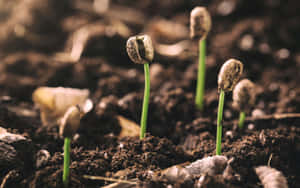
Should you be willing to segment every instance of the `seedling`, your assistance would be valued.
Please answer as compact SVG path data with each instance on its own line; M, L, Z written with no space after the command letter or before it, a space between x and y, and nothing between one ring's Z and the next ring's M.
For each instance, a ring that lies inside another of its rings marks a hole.
M70 172L69 168L70 164L70 145L71 139L76 132L79 127L80 123L80 110L79 106L71 106L67 111L61 120L59 134L64 137L64 157L63 176L63 183L65 188L67 188L69 184L69 176Z
M203 105L204 107L203 101L205 86L205 68L206 46L206 37L211 28L211 18L209 13L205 7L196 7L191 11L190 18L190 37L193 39L198 39L199 41L199 59L198 70L197 81L196 92L195 103L197 108L201 110L203 110Z
M255 88L255 84L251 82L251 81L247 79L243 79L236 85L233 91L233 106L239 110L240 112L239 122L238 126L242 129L244 125L244 121L246 116L246 112L248 112L253 105L254 105L256 97Z
M154 51L151 39L148 35L137 35L139 36L134 36L129 38L126 45L126 49L129 56L132 61L137 64L144 64L145 79L145 83L144 96L142 112L141 119L140 139L143 139L145 136L147 121L148 108L150 92L150 80L149 65L152 61L154 56Z
M217 120L217 126L216 155L221 155L221 148L222 130L222 126L223 110L225 98L225 92L231 92L234 87L239 80L243 71L243 64L239 61L235 59L229 59L229 60L225 62L221 68L221 69L218 76L218 89L220 93Z

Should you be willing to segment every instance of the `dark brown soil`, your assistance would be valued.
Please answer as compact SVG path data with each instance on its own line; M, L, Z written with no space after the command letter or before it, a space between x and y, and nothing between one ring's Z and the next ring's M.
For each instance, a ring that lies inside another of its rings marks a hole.
M139 187L191 187L196 186L198 179L194 177L193 182L169 182L162 178L152 175L171 166L215 155L216 123L218 101L217 82L217 74L223 62L232 57L243 61L245 71L242 77L251 79L257 86L258 95L254 109L248 115L244 130L237 129L237 119L239 114L232 106L231 93L227 94L225 103L222 148L223 155L233 159L232 168L239 177L227 180L220 176L211 177L206 187L262 187L253 167L267 164L285 174L290 188L300 187L300 117L295 113L300 113L300 76L299 13L300 5L297 1L267 0L238 1L234 0L225 1L221 0L203 1L201 5L195 1L144 1L112 0L109 8L103 15L93 11L92 1L67 1L63 4L56 0L31 0L27 5L14 0L12 7L23 7L26 16L13 16L18 9L0 21L1 28L0 37L0 126L6 128L9 132L23 135L28 139L11 147L11 163L0 161L0 185L4 187L62 187L63 139L59 136L57 127L43 127L38 112L31 99L32 92L39 86L60 86L89 89L95 108L81 120L81 126L72 142L71 165L71 187L99 187L113 183L109 181L85 179L84 175L100 176L135 181ZM150 66L151 78L151 92L147 136L144 140L134 137L119 138L121 129L117 116L120 115L139 124L142 104L144 85L143 66L132 63L126 53L125 46L127 38L138 33L147 33L151 35L156 49L154 61ZM197 41L189 41L189 11L197 5L207 6L212 15L213 27L207 39L207 66L205 108L203 112L199 112L194 105L194 95L197 73ZM82 56L78 63L73 63L68 59L59 58L58 52L71 52L73 32L89 24L100 27L86 43ZM187 40L183 51L173 56L166 54L157 47L162 44L168 45ZM16 24L25 28L25 34L21 35L13 29ZM294 113L295 117L279 117L275 115L285 113ZM0 11L10 11L9 7ZM0 146L5 144L0 141Z

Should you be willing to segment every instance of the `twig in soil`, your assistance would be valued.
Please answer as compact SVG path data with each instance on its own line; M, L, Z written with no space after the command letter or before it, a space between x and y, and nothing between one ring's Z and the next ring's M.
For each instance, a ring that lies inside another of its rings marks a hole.
M4 188L8 179L12 176L13 173L16 173L16 170L13 170L9 171L3 179L1 184L0 187L0 188Z
M150 78L149 67L149 63L152 62L154 55L154 51L151 39L148 35L137 35L139 36L134 36L129 38L126 45L126 48L128 55L133 62L137 64L144 64L145 80L145 85L144 96L142 112L141 121L141 126L140 139L142 139L145 137L146 127L147 122L148 108L150 93Z
M273 154L272 152L268 160L268 166L270 167L271 166L271 162L273 155Z
M124 183L133 184L137 184L137 182L130 181L126 180L117 179L113 178L109 178L100 176L92 176L88 175L84 175L82 176L86 179L95 180L101 180L115 182Z
M233 106L239 110L240 112L239 122L238 126L242 129L244 125L244 121L246 116L246 111L247 113L254 104L256 99L256 96L255 87L254 83L247 79L243 79L237 84L233 91Z
M299 119L300 121L300 113L283 113L281 114L275 114L267 115L263 115L256 117L249 117L245 118L245 121L248 122L262 121L277 120L295 119ZM234 124L238 123L238 121L236 120L233 121L224 123L224 125L228 126Z
M65 188L67 188L69 184L69 178L70 154L70 144L72 136L74 135L79 127L80 123L80 110L79 106L71 106L65 114L61 122L60 129L60 135L64 137L65 138L64 143L64 157L63 176L63 183Z
M199 60L198 69L197 84L195 101L197 109L203 110L203 101L205 86L205 68L206 46L206 37L211 28L211 18L209 13L205 7L195 7L192 11L190 17L190 34L191 38L197 38L199 41Z
M217 123L216 150L216 155L221 155L221 150L222 130L222 125L223 111L225 96L225 92L231 92L234 87L240 78L241 75L243 71L243 64L239 61L235 59L229 59L229 60L225 62L221 68L221 69L218 76L218 90L220 91L219 102L217 119Z

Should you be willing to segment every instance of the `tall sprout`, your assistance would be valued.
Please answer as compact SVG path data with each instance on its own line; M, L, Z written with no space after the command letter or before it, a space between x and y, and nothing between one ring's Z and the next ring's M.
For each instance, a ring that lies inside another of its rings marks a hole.
M148 109L150 93L150 80L149 65L152 61L154 56L154 51L151 39L148 35L137 35L139 36L134 36L129 38L126 45L126 49L129 56L132 61L137 64L143 64L144 66L145 78L145 83L144 96L142 112L141 119L140 127L141 125L140 139L144 139L146 130L147 123Z
M209 13L205 7L199 7L199 6L194 8L191 12L190 17L190 37L193 39L197 39L199 43L199 61L198 66L197 83L196 90L195 103L197 108L201 110L203 110L204 104L203 97L204 99L205 87L205 74L206 70L205 66L206 52L206 37L211 28L211 17Z
M229 59L229 60L225 62L222 66L218 76L218 90L220 94L219 97L218 113L217 118L217 126L216 147L216 155L221 155L221 148L222 132L222 128L223 110L225 99L225 93L228 92L232 91L234 87L239 80L242 74L243 70L243 64L239 61L235 59Z

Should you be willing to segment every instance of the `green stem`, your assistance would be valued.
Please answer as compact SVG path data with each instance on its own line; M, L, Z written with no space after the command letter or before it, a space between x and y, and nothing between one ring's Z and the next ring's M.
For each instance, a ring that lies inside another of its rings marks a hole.
M64 159L63 176L63 183L65 188L67 188L69 183L69 174L70 158L70 143L71 139L68 137L67 136L64 140Z
M197 78L196 95L195 101L197 109L203 110L203 106L204 106L203 102L205 86L205 66L206 48L206 41L205 39L199 41L199 56L198 73Z
M217 130L216 151L216 155L221 155L221 148L222 132L222 125L223 111L225 96L225 92L222 90L221 90L219 98L218 114L217 117Z
M141 139L143 139L145 136L146 129L147 123L148 105L149 103L150 89L150 79L149 64L147 63L145 64L144 65L145 79L145 83L144 96L142 112L141 121L140 138Z
M238 123L239 128L241 128L242 129L244 125L244 121L246 116L245 112L241 111L240 113L239 120L239 125Z

